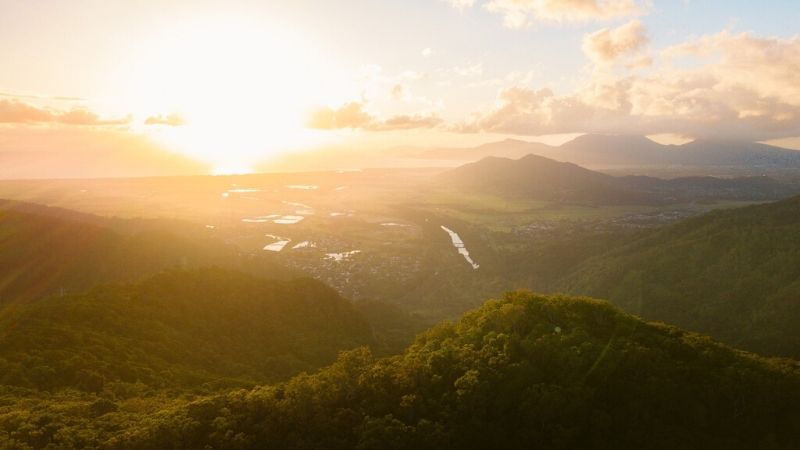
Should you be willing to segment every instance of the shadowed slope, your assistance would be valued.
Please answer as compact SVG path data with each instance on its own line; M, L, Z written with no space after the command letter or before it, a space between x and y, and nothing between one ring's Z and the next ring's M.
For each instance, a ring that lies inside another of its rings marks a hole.
M191 447L372 449L571 448L602 449L699 449L792 448L800 437L800 377L790 361L768 360L725 347L705 337L662 325L646 323L620 312L606 303L584 299L539 296L519 291L468 313L457 324L443 324L420 336L404 355L376 361L365 351L350 352L317 375L298 377L284 384L202 400L148 423L128 441L116 443L123 448L177 448L176 441Z
M800 196L776 203L715 212L662 229L650 232L628 244L587 261L579 266L560 283L559 288L568 292L605 298L627 310L648 319L660 320L711 335L730 344L771 355L800 356L800 338L797 333L800 322Z
M109 285L96 288L85 294L49 298L16 308L13 321L6 321L0 347L0 380L2 384L40 389L74 388L89 391L101 391L109 383L142 383L153 388L168 387L190 389L203 385L242 385L276 380L332 362L339 351L373 343L373 335L369 326L348 302L322 283L309 279L286 281L265 280L238 273L214 269L170 271L132 285Z

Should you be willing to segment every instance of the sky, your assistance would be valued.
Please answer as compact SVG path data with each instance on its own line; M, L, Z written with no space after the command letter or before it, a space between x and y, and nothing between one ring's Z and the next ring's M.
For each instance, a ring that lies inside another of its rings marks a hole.
M0 161L7 166L32 155L54 176L64 164L122 154L131 161L139 154L173 164L182 157L185 170L207 170L213 173L241 172L281 154L325 147L376 149L398 146L470 146L509 137L555 143L582 133L641 134L666 142L681 142L695 138L777 142L794 148L800 144L800 4L795 0L748 1L694 0L349 0L238 1L0 0Z

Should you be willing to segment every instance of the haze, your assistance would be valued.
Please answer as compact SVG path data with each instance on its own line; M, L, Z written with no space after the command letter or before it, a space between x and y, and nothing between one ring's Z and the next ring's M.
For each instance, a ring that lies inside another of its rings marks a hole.
M477 450L553 449L622 450L797 450L800 437L800 3L708 0L136 0L0 0L0 449Z
M798 147L800 93L796 63L800 42L796 36L797 8L790 0L758 5L744 1L641 2L633 0L561 2L456 1L320 2L187 2L176 0L153 2L28 2L5 0L0 3L0 158L3 178L232 173L274 169L269 164L287 155L327 149L372 152L401 145L427 148L472 146L511 137L557 144L582 133L649 135L667 144L709 137L750 142L771 141L790 148ZM301 170L283 163L282 169Z

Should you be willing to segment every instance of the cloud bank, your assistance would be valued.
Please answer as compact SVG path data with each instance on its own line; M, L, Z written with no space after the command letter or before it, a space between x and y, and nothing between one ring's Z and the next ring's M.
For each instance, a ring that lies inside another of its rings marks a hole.
M0 123L13 124L57 124L91 126L112 126L129 124L132 120L130 116L116 119L103 119L93 112L84 108L75 108L65 111L41 108L23 102L16 99L0 99Z
M389 131L418 129L422 128L427 129L438 127L443 121L437 116L430 114L406 114L396 115L384 120L379 119L364 110L365 104L361 102L350 102L336 109L325 107L319 108L312 112L307 122L308 128L323 130L350 129L358 129L370 131Z
M177 114L170 114L168 115L160 115L150 116L146 118L144 124L147 125L157 125L176 126L180 126L185 125L185 121L183 117Z
M672 133L699 138L744 139L754 141L800 135L800 37L786 39L756 37L749 33L732 34L726 31L692 40L663 50L660 54L658 68L643 74L603 70L593 71L589 80L572 95L556 95L552 90L517 86L501 90L493 106L451 127L460 132L498 132L525 135L584 132L651 134ZM638 50L646 43L646 36L635 21L613 30L605 29L587 36L583 47L595 62L605 63Z
M633 20L615 29L604 28L588 35L584 36L583 43L583 51L589 58L596 62L607 63L615 61L622 56L632 54L641 50L647 45L648 41L647 31L639 20Z
M523 28L542 21L553 22L581 22L607 20L640 15L648 8L645 3L634 0L490 0L483 3L483 7L487 10L502 16L505 26L512 28ZM454 8L462 10L472 7L476 2L472 0L445 0Z

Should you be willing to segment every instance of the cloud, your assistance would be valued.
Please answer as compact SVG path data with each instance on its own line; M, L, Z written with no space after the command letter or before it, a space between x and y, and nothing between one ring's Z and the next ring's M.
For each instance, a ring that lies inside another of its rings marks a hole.
M484 68L482 63L471 63L461 66L456 66L437 69L432 73L443 81L451 82L455 79L462 78L471 78L473 79L482 77L484 73Z
M476 0L441 0L447 3L452 7L460 11L468 9L474 6Z
M314 129L324 129L328 130L349 128L353 129L360 128L365 125L374 120L372 116L363 110L365 104L358 102L350 102L337 109L333 109L328 107L323 107L313 111L307 123L308 127Z
M85 101L85 99L80 97L68 96L45 96L29 94L10 93L6 92L0 92L0 97L8 97L16 99L27 99L48 100L52 100L72 102L79 101Z
M175 113L164 116L165 115L161 115L151 116L147 117L144 123L146 125L157 125L176 126L180 126L185 125L185 121L183 117Z
M703 70L710 76L714 76L719 79L721 84L726 87L741 85L758 92L763 96L775 97L791 105L800 106L800 36L785 39L779 38L763 38L754 36L750 33L731 34L728 30L714 35L706 36L668 48L662 53L669 62L682 57L696 58L703 62L718 60L715 64L710 64Z
M518 86L500 90L495 105L453 126L455 130L465 132L500 132L527 135L586 132L651 134L672 133L700 138L744 139L754 141L800 135L800 36L788 39L754 37L750 33L733 34L723 32L715 35L701 37L667 49L661 53L659 69L643 74L609 74L602 71L593 73L581 88L569 95L557 95L550 90ZM693 58L688 65L681 58Z
M104 126L108 125L112 126L117 125L124 125L130 123L132 119L130 116L116 119L102 119L96 114L86 109L77 108L66 112L61 113L57 115L57 121L60 123L70 125L99 126Z
M425 48L421 51L421 55L425 58L428 58L433 55L434 51L430 48Z
M350 102L337 109L325 107L313 111L307 123L308 128L325 130L346 129L360 129L370 131L382 131L405 130L424 128L435 128L444 122L439 117L432 114L403 114L393 116L385 120L381 120L366 112L364 103L358 102Z
M52 112L34 107L13 98L12 100L0 100L0 123L28 123L51 122L55 120L55 116Z
M406 89L404 88L402 84L395 84L391 89L390 93L392 98L396 100L402 100L405 96Z
M116 177L205 174L212 168L208 165L174 153L146 136L116 127L89 127L71 126L67 127L0 127L0 179L41 178L63 178Z
M588 106L574 98L568 97L557 97L551 89L543 89L535 90L523 87L511 87L500 91L495 107L483 114L478 114L470 120L453 126L454 131L467 132L485 132L538 135L574 132L576 128L583 128L595 112Z
M582 48L585 54L595 62L606 63L612 62L623 56L633 54L643 49L648 43L647 31L639 20L633 20L619 27L611 29L605 28L584 36Z
M483 5L488 11L502 15L505 26L512 28L520 28L528 26L540 21L577 22L596 21L641 15L647 7L643 4L634 0L491 0Z
M625 63L625 67L630 70L634 70L641 69L652 66L654 63L654 59L649 55L644 55L631 60Z
M91 126L124 125L131 122L131 117L115 119L102 119L96 114L85 108L75 108L65 111L41 108L22 102L16 99L4 100L0 100L0 123L29 124L57 124Z
M422 129L428 129L437 127L443 123L442 119L435 115L413 114L415 115L397 115L383 121L375 122L369 124L366 129L373 131L388 131L399 130Z

